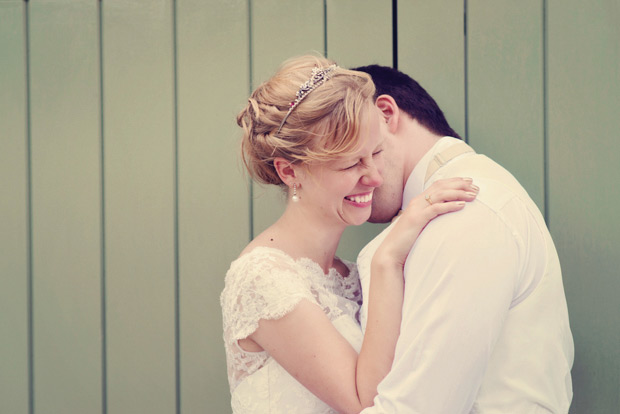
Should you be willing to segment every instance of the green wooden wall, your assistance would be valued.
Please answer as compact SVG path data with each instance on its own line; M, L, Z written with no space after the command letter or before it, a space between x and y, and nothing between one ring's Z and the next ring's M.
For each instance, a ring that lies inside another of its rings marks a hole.
M475 148L504 164L520 179L545 214L560 253L576 349L572 413L612 413L620 406L620 220L617 216L620 140L620 0L525 0L521 1L463 0L0 0L0 413L224 413L230 411L218 300L227 266L253 235L263 230L283 209L279 191L250 184L237 157L239 132L233 119L254 86L270 75L283 59L311 51L326 53L344 66L377 63L396 66L420 81L439 102L453 125ZM350 259L383 226L370 224L347 230L339 254Z

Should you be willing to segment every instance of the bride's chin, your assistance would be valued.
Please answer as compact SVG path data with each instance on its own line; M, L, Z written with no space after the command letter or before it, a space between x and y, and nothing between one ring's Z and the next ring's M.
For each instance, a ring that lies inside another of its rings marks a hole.
M367 222L367 221L370 217L370 214L369 214L362 217L358 217L350 218L347 220L343 220L347 225L348 226L359 226Z

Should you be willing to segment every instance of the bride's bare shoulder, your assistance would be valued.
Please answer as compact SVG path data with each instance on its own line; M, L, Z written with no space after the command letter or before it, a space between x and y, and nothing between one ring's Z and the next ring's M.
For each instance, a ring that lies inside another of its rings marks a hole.
M243 249L239 256L240 257L250 252L258 247L267 247L280 250L287 253L291 254L291 248L295 245L294 241L290 241L290 237L286 237L286 234L281 231L275 226L271 226L257 236Z

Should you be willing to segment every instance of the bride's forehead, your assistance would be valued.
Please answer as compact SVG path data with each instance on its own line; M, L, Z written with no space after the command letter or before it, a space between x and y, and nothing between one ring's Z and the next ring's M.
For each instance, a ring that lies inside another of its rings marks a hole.
M376 113L369 113L359 130L357 150L353 152L353 156L362 156L367 155L368 152L372 152L383 143L384 137L381 133L380 128L380 120Z
M325 136L321 137L317 143L317 146L326 150L326 156L321 159L310 160L305 163L310 167L315 167L319 165L328 165L337 164L365 157L374 152L383 144L383 136L380 129L380 114L374 105L369 105L360 115L356 136L352 138L349 142L351 144L348 150L340 152L334 151L330 152L330 144L334 137L329 138Z

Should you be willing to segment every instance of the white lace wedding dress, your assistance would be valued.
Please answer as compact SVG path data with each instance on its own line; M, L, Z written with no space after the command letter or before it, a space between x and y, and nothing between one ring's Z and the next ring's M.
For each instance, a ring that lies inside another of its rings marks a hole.
M312 414L336 412L312 394L283 369L267 352L247 352L240 347L237 341L247 337L256 330L260 319L277 319L291 311L302 299L306 299L322 308L336 328L351 344L359 352L362 340L358 314L361 301L361 292L357 270L353 263L345 262L350 271L348 277L343 277L334 268L326 275L318 264L308 259L295 260L280 250L266 247L258 247L234 261L226 275L225 284L221 297L228 376L232 398L233 413L240 414L252 413L261 414Z

